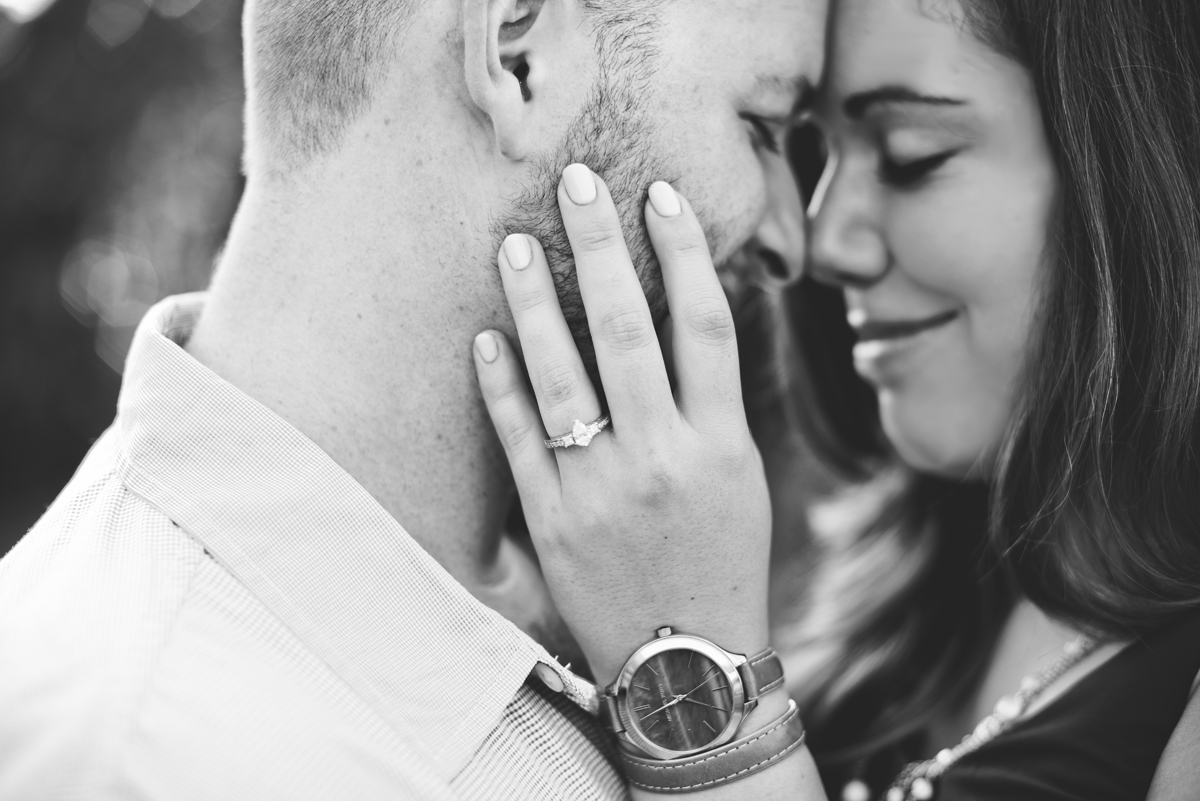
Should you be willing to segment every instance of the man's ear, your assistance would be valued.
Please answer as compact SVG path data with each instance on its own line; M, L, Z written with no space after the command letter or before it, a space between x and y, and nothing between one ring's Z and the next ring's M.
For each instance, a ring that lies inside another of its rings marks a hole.
M523 160L536 148L539 138L533 115L538 106L540 83L547 64L570 43L563 40L571 35L564 24L564 0L463 0L464 68L467 87L474 104L490 118L500 152L510 159Z

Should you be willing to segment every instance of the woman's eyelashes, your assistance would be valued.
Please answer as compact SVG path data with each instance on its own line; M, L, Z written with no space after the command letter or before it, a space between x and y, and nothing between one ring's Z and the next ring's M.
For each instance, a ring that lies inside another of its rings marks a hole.
M959 151L948 150L924 157L902 161L896 160L886 154L882 155L880 165L880 176L884 184L898 188L907 188L915 186L944 164Z

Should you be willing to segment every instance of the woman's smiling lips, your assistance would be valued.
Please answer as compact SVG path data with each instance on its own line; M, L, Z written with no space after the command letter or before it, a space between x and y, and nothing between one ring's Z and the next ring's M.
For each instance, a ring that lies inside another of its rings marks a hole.
M847 319L859 339L854 349L854 359L857 370L862 377L875 384L893 383L908 372L905 368L906 358L929 337L923 335L942 329L960 316L959 310L949 310L921 318L900 320L896 319L886 320L872 319L865 310L853 309L848 312Z
M951 310L916 320L871 320L863 310L853 310L848 313L848 322L854 330L860 343L878 340L890 340L908 337L933 328L939 327L958 317L958 310Z

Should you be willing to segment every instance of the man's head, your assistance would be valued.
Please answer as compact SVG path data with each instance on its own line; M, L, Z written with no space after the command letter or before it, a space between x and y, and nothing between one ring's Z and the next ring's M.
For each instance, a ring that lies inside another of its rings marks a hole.
M795 189L777 148L786 121L807 85L816 82L821 65L826 0L496 0L251 0L247 9L249 112L247 166L251 180L302 180L310 166L360 150L373 170L333 170L334 175L378 176L379 181L410 184L418 166L438 165L436 193L455 186L466 225L460 231L484 244L490 260L504 235L520 229L543 242L559 281L565 310L580 335L583 321L569 249L556 209L555 190L562 167L582 161L606 179L624 219L634 258L653 304L661 308L662 287L641 219L646 190L654 180L668 180L690 199L706 226L717 262L728 260L756 232L796 270L801 258L801 223ZM769 193L780 196L775 215L766 215Z

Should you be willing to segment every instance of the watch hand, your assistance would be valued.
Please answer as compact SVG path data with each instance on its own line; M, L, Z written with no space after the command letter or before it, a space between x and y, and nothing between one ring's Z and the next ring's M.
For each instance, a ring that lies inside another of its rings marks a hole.
M716 669L718 668L714 667L705 672L706 678L699 684L690 691L682 696L683 697L689 696L693 693L699 689L710 680L711 676L706 675Z
M661 707L639 718L639 720L643 720L681 702L686 697L681 695L676 695L673 699L665 704Z
M728 711L726 708L717 706L689 698L685 696L682 700L690 703L704 706L724 712Z

